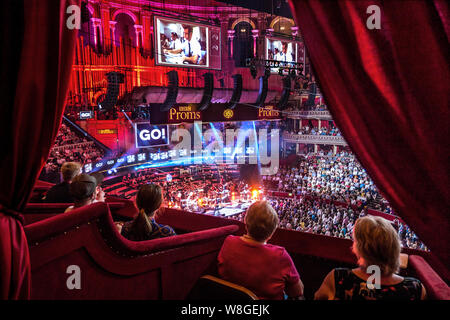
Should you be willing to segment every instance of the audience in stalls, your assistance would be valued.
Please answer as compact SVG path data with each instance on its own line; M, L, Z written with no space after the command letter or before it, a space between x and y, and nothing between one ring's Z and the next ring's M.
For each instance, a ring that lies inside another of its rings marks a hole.
M74 162L65 162L61 167L61 174L63 182L55 185L49 189L44 199L45 202L50 203L73 203L74 199L70 192L70 186L72 181L81 171L81 164Z
M60 127L54 142L53 147L59 147L59 146L75 144L79 143L88 142L88 140L79 136L67 126L63 123L62 123Z
M70 185L70 193L74 199L74 203L73 206L69 206L64 212L69 212L75 209L83 207L91 204L95 202L97 195L97 182L96 178L87 174L80 174L75 177Z
M126 222L123 224L119 222L116 225L121 235L129 240L136 241L142 241L165 237L173 236L177 234L175 232L170 226L158 224L155 220L155 215L160 208L163 201L162 190L160 186L155 184L145 184L140 187L136 196L136 205L138 209L138 214L132 221Z
M403 277L396 274L399 269L401 248L399 239L396 231L388 221L380 217L366 216L357 220L353 231L353 252L358 260L358 267L353 269L343 268L333 269L325 278L321 286L315 294L315 299L320 300L423 300L426 296L426 291L420 280L410 277ZM375 268L380 268L380 283L370 282Z
M251 188L240 180L238 170L230 168L221 170L220 176L216 168L200 166L190 166L179 171L175 169L171 172L172 180L167 182L167 173L158 171L152 168L131 173L123 177L123 183L130 188L122 191L137 189L140 185L152 182L161 185L165 191L164 198L167 206L199 213L203 213L231 202L244 202L251 201ZM280 218L280 227L294 230L350 239L354 223L359 216L364 215L367 207L367 202L357 198L346 199L326 194L317 194L313 192L307 192L302 195L301 191L295 198L270 197L266 196L278 213ZM414 233L405 225L397 221L394 226L399 230L399 235L403 247L424 250L428 250ZM288 175L281 185L275 179L275 185L270 186L266 180L266 189L280 191L293 191L285 188L285 184L296 176ZM242 220L243 215L235 215L228 218ZM348 153L342 152L339 157L348 157ZM267 176L269 183L272 176Z
M309 195L315 197L322 197L326 199L343 202L360 207L364 206L371 200L377 199L379 195L377 188L369 177L366 172L354 157L344 152L338 154L329 156L313 154L299 161L296 165L291 166L281 165L276 175L263 176L263 181L264 185L267 190L274 190L291 193L296 196L303 195Z
M313 233L336 237L351 239L351 235L354 227L355 222L358 218L366 215L365 208L359 211L347 205L340 206L321 198L311 198L303 197L300 199L292 199L269 197L269 201L278 213L280 220L279 228ZM428 250L427 248L409 228L409 227L402 223L397 218L393 222L393 226L398 232L398 236L401 242L401 246L413 249Z
M104 156L104 151L96 146L92 141L89 141L85 138L79 136L67 126L63 122L59 130L52 149L50 150L50 154L43 169L44 176L50 176L53 172L57 172L65 162L80 162L82 165L102 160ZM87 145L81 145L81 143L91 143Z
M218 255L218 272L221 278L240 285L252 291L261 299L282 300L285 292L289 298L298 298L303 296L304 287L293 261L285 249L279 246L267 244L278 226L278 217L276 212L267 201L257 201L248 208L245 218L246 234L240 237L231 235L226 238Z

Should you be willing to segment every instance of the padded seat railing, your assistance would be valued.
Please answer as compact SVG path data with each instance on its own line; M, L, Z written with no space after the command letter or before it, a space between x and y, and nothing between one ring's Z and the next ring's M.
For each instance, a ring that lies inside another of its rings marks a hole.
M55 216L55 215L63 213L69 206L74 205L71 203L28 203L23 211L26 225ZM109 205L112 216L116 219L125 220L129 220L133 218L137 211L132 201L113 197L107 197L105 202Z

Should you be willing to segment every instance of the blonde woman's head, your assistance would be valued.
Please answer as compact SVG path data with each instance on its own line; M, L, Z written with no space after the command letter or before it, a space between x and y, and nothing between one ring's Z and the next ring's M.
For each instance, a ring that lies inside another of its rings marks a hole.
M271 237L278 225L279 220L276 212L270 204L266 201L257 201L250 206L247 211L245 217L245 222L248 234L254 239L258 241L266 241Z
M371 265L378 265L383 275L390 275L397 272L399 267L399 260L401 248L399 237L396 231L389 221L383 218L369 215L358 219L355 224L353 231L353 251L358 259L358 264L362 267L366 268Z

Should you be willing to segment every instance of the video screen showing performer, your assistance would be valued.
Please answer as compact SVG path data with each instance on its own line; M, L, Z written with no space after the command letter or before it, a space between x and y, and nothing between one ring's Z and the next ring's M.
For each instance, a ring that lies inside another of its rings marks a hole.
M171 20L164 20L157 17L157 23L158 27L157 31L158 47L158 62L161 64L202 66L203 67L208 67L208 28L183 22L183 23Z
M282 62L280 66L292 67L295 65L289 62L296 62L296 44L293 42L266 38L266 58L270 60L274 60ZM279 68L272 68L270 72L278 72Z

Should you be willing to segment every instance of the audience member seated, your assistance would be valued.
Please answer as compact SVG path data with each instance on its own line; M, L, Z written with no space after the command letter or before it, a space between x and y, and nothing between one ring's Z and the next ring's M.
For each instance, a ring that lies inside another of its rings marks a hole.
M79 174L81 169L81 164L74 162L66 162L61 166L61 171L63 182L54 186L48 190L44 200L48 203L73 203L74 201L70 191L69 187L73 178Z
M170 226L158 224L154 218L155 214L162 204L162 191L160 186L155 184L147 184L140 187L136 196L136 205L138 209L138 215L134 220L124 223L123 226L117 225L122 236L133 241L142 241L177 235L175 232Z
M104 177L101 173L97 172L93 172L95 173L91 173L90 175L95 178L96 182L96 190L95 192L96 196L94 202L104 202L105 200L105 192L104 192L102 184L103 184Z
M278 223L278 218L277 214L267 201L257 201L249 207L245 216L245 222L247 233L243 236L228 236L225 240L218 257L218 271L220 276L225 280L241 285L255 293L260 299L282 300L285 294L290 298L298 298L303 296L303 285L292 259L283 247L267 244L277 227Z
M411 277L402 277L396 274L399 268L401 247L397 232L389 222L381 217L367 216L357 219L353 233L353 252L357 257L359 267L354 269L338 268L333 270L327 275L319 289L315 294L315 299L320 300L415 300L425 299L426 294L425 289L419 280ZM371 266L379 267L380 273L380 284L368 279L374 274Z
M66 212L94 203L97 195L96 193L97 187L97 181L94 177L87 174L80 174L75 177L70 185L70 192L74 200L74 205L67 208L65 211Z

